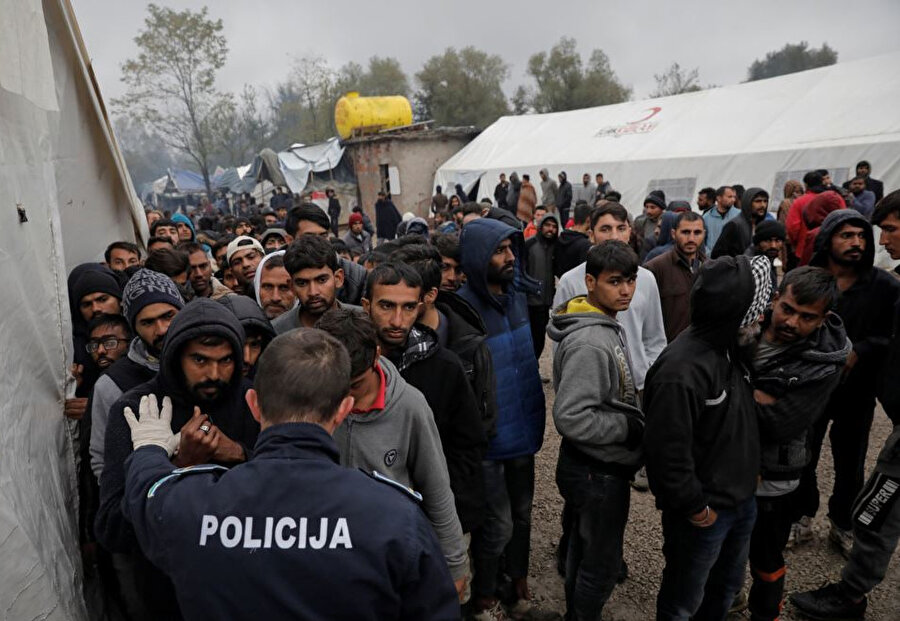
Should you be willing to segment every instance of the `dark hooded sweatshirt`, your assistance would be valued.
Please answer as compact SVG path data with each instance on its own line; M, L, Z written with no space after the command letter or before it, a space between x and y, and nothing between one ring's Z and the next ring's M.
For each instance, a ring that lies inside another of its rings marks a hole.
M579 231L572 229L565 229L559 235L555 255L555 260L554 271L556 276L561 277L567 272L585 262L591 243L588 235Z
M770 405L755 404L758 417L762 447L762 477L767 480L797 480L811 457L807 439L808 431L824 412L828 399L840 380L840 372L852 348L840 318L835 313L828 313L822 326L807 338L791 345L755 368L754 387L776 398L775 403ZM767 328L771 315L769 311L762 327L763 332Z
M487 440L481 422L481 414L459 358L451 351L439 345L436 333L425 325L417 324L410 333L406 346L402 351L391 352L387 356L395 365L404 379L422 393L433 413L446 461L457 514L464 532L471 532L480 525L484 517L485 490L481 463L487 448Z
M809 264L827 269L832 237L841 226L847 223L862 227L866 233L866 245L860 265L861 270L855 283L840 294L834 311L842 318L848 336L858 357L858 362L835 392L835 396L850 399L873 398L877 379L881 373L893 329L894 307L900 297L900 282L886 271L874 266L875 243L871 225L856 210L842 209L829 214L821 226L815 242L815 252Z
M735 256L743 254L752 243L754 224L751 210L752 202L757 195L764 194L768 197L768 193L761 188L751 187L746 190L741 200L741 215L726 223L711 253L711 258L717 258L721 256Z
M230 310L238 319L244 331L245 340L249 331L254 331L262 336L261 351L263 351L276 336L275 331L270 322L258 304L246 296L226 296L216 301ZM247 377L252 379L255 375L255 366L247 372Z
M560 229L558 216L553 213L546 213L539 222L537 234L526 240L524 245L525 269L527 274L541 283L541 292L527 295L528 306L543 306L548 308L552 305L555 292L555 284L554 263L557 244L557 236L550 239L545 238L541 232L544 223L550 220L555 221Z
M75 394L76 397L89 397L96 381L102 372L85 348L89 339L88 322L84 320L79 308L80 301L84 296L94 293L106 293L122 300L122 285L114 272L105 265L98 263L84 263L75 267L69 275L67 281L73 332L73 363L83 365L82 381Z
M468 281L458 292L481 316L487 331L487 343L493 359L497 390L497 433L491 441L486 459L501 460L536 454L542 445L545 422L545 403L542 385L532 343L526 296L539 290L536 282L523 273L521 261L523 238L520 232L496 220L480 218L464 226L460 240L461 264ZM506 239L511 239L516 260L515 279L502 295L496 296L488 288L487 269L495 249Z
M99 542L109 551L134 554L136 581L146 603L157 608L149 612L158 618L171 618L176 615L171 584L163 574L147 562L139 550L131 524L124 519L121 506L124 493L125 475L124 463L133 450L130 429L124 417L124 408L129 407L138 417L140 397L155 393L161 407L163 396L172 398L172 431L176 434L193 415L193 409L196 404L228 438L243 445L247 458L259 432L259 425L253 419L244 400L244 395L251 385L242 376L243 329L235 316L220 304L204 297L191 302L180 311L170 325L160 359L160 372L155 378L125 393L112 407L106 432L104 468L100 479L101 499L95 523L95 531ZM180 353L188 341L202 335L223 336L233 347L235 358L234 372L225 394L217 403L210 405L200 403L186 390L180 364Z
M661 354L647 374L643 401L645 417L644 451L649 482L658 508L685 516L696 514L708 505L715 509L732 508L754 496L760 460L759 432L748 371L739 361L736 344L738 329L754 298L755 288L748 257L741 256L710 261L702 265L691 294L691 324Z

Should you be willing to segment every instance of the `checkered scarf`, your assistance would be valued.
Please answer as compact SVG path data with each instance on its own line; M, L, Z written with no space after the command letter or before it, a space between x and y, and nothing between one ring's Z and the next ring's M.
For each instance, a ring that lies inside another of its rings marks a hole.
M406 346L399 359L395 364L401 372L414 363L428 357L435 342L433 336L427 331L418 326L414 326L411 330L407 339Z
M757 320L767 307L773 286L771 279L771 265L767 257L761 255L750 258L751 273L753 277L754 287L754 293L752 301L741 323L741 327L747 327Z

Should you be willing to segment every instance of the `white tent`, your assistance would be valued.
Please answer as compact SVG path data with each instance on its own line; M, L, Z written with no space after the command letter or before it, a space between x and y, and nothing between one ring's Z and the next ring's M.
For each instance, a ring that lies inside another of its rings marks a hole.
M468 190L480 179L479 198L492 196L499 173L529 173L540 194L538 170L546 166L553 177L564 170L573 186L581 182L582 174L600 172L623 197L623 202L634 214L641 211L643 199L651 189L664 189L667 199L695 200L698 189L736 183L770 189L775 207L781 198L784 180L799 179L810 169L827 168L838 183L855 174L856 161L870 160L873 177L883 180L886 190L900 188L900 54L892 54L769 79L675 96L558 113L502 117L438 169L434 184L449 188L460 182Z
M66 284L66 273L78 263L93 260L109 241L147 236L146 224L108 121L69 0L0 0L0 223L0 279L5 293L0 299L0 395L0 576L0 617L11 619L81 620L87 616L81 594L81 566L76 525L77 500L72 428L61 413L68 386L66 372L72 357L71 329Z

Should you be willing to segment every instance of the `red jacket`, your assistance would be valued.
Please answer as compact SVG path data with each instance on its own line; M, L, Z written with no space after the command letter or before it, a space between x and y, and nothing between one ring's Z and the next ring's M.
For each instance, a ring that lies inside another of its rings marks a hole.
M795 254L799 258L803 257L805 248L807 228L803 218L803 212L805 208L818 194L808 191L796 199L792 203L785 222L787 236Z
M821 225L829 213L846 207L844 200L837 192L827 191L814 196L803 211L802 218L806 231L802 254L799 255L800 265L807 265L813 256L815 245L815 239Z

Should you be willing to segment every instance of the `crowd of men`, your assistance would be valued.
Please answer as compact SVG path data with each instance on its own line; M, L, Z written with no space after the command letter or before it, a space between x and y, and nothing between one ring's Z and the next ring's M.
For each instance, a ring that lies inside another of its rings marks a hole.
M545 384L553 384L552 418L561 440L556 472L563 532L556 554L565 585L566 619L598 620L613 590L629 573L622 558L632 490L651 491L661 512L665 566L657 600L657 619L721 619L743 604L755 620L777 620L784 604L786 546L809 544L819 499L817 464L828 428L834 462L829 539L847 559L840 582L791 597L796 609L817 619L863 618L867 594L883 579L900 533L900 394L900 279L873 265L876 243L900 260L900 190L887 195L864 161L845 188L836 187L823 169L788 183L777 211L763 188L734 186L701 189L695 208L654 189L634 220L609 181L585 173L578 187L541 169L539 191L526 174L501 175L491 200L471 201L460 185L449 199L437 187L430 219L402 216L384 192L374 207L375 224L357 207L339 236L340 205L331 192L328 210L279 192L264 210L245 203L238 217L207 210L170 214L149 210L147 253L125 240L109 243L102 263L79 264L68 277L78 393L66 402L65 415L79 421L81 506L79 522L92 611L108 619L554 619L560 615L537 606L528 583L536 456L545 433ZM868 480L863 469L877 399L896 426ZM553 377L542 379L538 362L549 338ZM742 593L748 561L752 581L748 596Z

